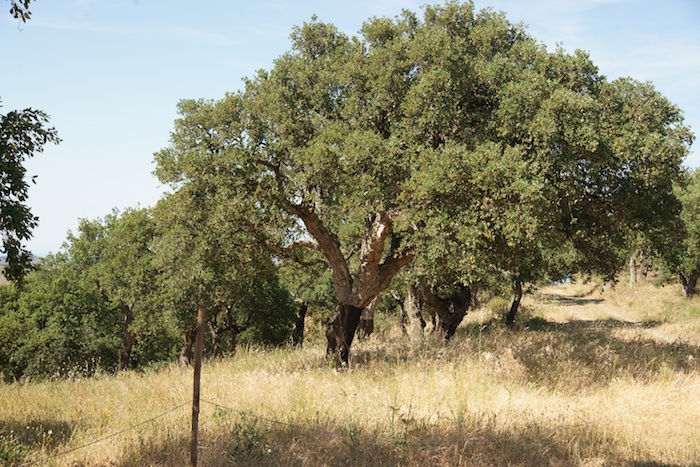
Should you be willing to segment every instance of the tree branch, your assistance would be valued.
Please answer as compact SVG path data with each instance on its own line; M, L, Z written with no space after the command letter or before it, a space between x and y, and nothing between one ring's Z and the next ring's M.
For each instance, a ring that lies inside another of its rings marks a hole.
M287 210L301 219L310 235L316 240L318 249L325 256L332 273L336 295L339 302L349 304L354 302L352 292L352 282L350 272L345 258L341 251L339 242L336 236L330 232L315 212L309 207L299 204L287 202Z

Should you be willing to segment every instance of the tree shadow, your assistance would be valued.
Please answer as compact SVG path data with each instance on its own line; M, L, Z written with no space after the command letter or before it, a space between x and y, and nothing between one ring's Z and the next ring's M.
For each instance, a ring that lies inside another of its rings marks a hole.
M571 385L577 388L608 383L616 378L629 377L641 381L649 381L664 372L689 373L700 371L700 346L680 340L672 342L660 342L645 335L642 330L656 327L661 323L657 321L632 322L610 319L588 321L580 320L563 323L549 322L540 318L533 318L524 322L519 330L514 331L512 350L514 357L526 368L529 380L550 386ZM622 336L617 331L623 329L640 330L639 334Z
M31 453L42 452L49 453L54 452L69 442L74 432L80 425L76 422L70 422L61 420L37 418L30 418L22 420L0 420L0 459L12 465L30 461L39 462L29 458Z
M238 413L230 412L225 419L220 418L200 435L199 463L203 465L268 466L346 465L351 466L444 465L580 465L582 460L593 459L603 461L605 465L675 467L655 460L641 461L626 458L628 446L617 446L610 442L610 435L593 425L582 424L573 426L549 427L528 426L507 431L498 428L488 421L476 417L446 421L447 428L416 420L402 420L393 432L382 432L359 426L342 426L336 421L303 421L298 423L282 422L250 415L240 418ZM184 438L154 443L142 443L121 458L113 461L112 465L123 467L141 465L180 465L187 462L188 454L179 443L187 444Z
M609 330L625 328L632 329L648 329L656 327L664 323L658 320L648 320L636 322L620 320L613 318L609 318L594 320L573 320L566 322L553 322L537 317L526 319L520 326L526 330L535 331L556 331L579 330L584 330L588 329L593 330Z
M593 305L602 303L605 299L597 298L589 298L574 296L564 296L555 294L539 293L538 297L546 303L553 303L562 306L578 306Z

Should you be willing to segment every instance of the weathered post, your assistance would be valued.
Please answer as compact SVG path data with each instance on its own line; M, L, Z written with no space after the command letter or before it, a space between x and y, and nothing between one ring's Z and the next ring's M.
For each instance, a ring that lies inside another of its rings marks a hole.
M200 390L201 372L204 338L204 329L206 318L206 307L199 304L198 311L195 345L194 380L193 387L192 422L191 447L191 464L193 467L197 466L198 440L198 420L200 408Z

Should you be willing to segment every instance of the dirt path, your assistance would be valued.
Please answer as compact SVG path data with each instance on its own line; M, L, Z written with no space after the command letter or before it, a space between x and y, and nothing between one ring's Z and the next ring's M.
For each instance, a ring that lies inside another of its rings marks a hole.
M532 300L545 305L539 307L539 314L549 321L564 323L571 322L596 322L620 325L616 332L621 338L630 339L651 339L659 342L670 343L680 341L700 345L700 336L695 327L677 323L669 323L660 318L656 320L652 319L640 320L638 311L634 304L636 300L644 300L635 296L633 292L629 292L628 300L621 300L620 296L628 292L614 294L615 299L611 298L611 293L604 293L599 289L592 286L588 288L567 284L563 285L543 287L533 294Z

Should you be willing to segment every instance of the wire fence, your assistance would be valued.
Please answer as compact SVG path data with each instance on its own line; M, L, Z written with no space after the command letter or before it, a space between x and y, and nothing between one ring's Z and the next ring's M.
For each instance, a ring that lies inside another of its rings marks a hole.
M360 436L364 440L382 444L405 445L465 445L475 442L507 440L527 434L528 428L525 432L511 433L503 433L487 436L469 436L461 438L416 438L389 436L374 436L367 434ZM290 429L311 432L337 438L352 437L358 437L358 433L350 427L333 430L312 426L306 424L287 422L237 409L225 405L200 398L200 402L242 418L257 420L272 425L284 427ZM74 448L43 457L27 463L17 464L21 466L41 465L48 462L88 448L134 431L169 415L184 407L193 404L191 399L141 422L100 438L85 443ZM600 417L578 423L565 423L550 427L546 430L545 437L554 438L557 434L569 430L584 429L607 422L614 421L612 415L607 417ZM676 390L667 397L630 408L625 414L628 416L658 407L676 398L689 394L692 389ZM532 427L533 431L539 428Z
M92 441L77 447L48 456L42 458L28 463L20 464L20 466L26 466L39 465L49 461L87 448L137 429L153 422L168 415L185 406L191 404L190 400L157 415L149 419L128 427L119 431Z

